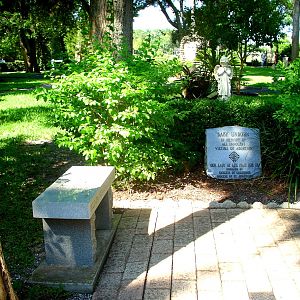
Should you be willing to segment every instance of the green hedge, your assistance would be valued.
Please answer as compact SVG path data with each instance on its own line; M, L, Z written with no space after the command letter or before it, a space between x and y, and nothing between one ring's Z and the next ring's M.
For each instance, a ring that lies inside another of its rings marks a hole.
M190 152L197 153L199 158L204 157L205 137L205 129L219 127L236 125L246 127L257 128L260 130L262 159L264 169L271 172L276 175L288 174L290 163L294 156L294 154L290 147L292 143L294 131L281 119L274 117L283 107L282 99L276 95L272 95L258 97L234 96L227 101L200 99L192 101L188 101L183 99L172 102L172 107L178 110L178 114L172 131L172 138L185 145L184 152L179 153L176 151L175 155L181 155L176 159L187 160Z

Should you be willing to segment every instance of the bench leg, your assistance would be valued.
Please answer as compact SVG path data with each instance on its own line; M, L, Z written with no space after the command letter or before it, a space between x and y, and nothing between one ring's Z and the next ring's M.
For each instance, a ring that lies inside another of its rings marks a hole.
M77 220L55 219L43 219L43 224L46 258L47 264L62 265L92 266L96 259L96 246L97 248L95 225L95 215L89 220Z
M110 187L95 212L96 218L96 230L108 230L112 229L112 219L113 213L112 215L113 196L111 188Z

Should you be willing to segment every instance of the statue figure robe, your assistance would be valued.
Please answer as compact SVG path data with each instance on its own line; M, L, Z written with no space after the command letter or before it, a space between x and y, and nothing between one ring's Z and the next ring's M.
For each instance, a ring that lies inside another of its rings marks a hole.
M220 65L216 65L214 71L214 75L216 80L218 84L218 94L221 99L226 100L231 96L231 81L233 74L231 66L229 64L228 58L224 56L222 56L220 60Z

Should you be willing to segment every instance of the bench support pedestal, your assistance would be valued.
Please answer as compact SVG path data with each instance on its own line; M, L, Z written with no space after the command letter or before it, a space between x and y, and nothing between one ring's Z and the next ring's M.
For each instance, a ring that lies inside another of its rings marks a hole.
M97 259L91 266L85 266L57 264L48 264L45 259L33 273L30 280L31 283L47 285L53 287L59 287L63 286L65 290L73 292L92 293L96 284L97 279L102 268L111 245L118 224L120 219L120 215L114 215L112 230L96 230L96 239L98 243L97 251Z
M41 218L43 222L44 237L46 258L32 274L30 281L32 283L40 284L57 287L63 287L65 290L77 292L89 293L93 292L100 271L103 266L121 216L112 214L112 196L111 185L113 178L112 173L112 169L105 168L108 175L103 176L99 176L99 182L93 183L92 188L83 186L78 192L78 182L75 187L71 183L80 176L85 179L89 174L93 178L102 171L101 167L95 167L91 169L87 167L78 167L74 169L71 169L66 173L38 198L34 201L33 206L34 216ZM64 201L65 195L73 197ZM79 199L77 202L72 199ZM64 206L60 206L63 201ZM62 211L64 215L59 215ZM103 183L100 181L103 177ZM75 218L71 218L73 214Z

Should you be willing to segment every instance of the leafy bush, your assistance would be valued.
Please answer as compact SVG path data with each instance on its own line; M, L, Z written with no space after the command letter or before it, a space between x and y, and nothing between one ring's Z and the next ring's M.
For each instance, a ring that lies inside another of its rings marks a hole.
M81 63L70 65L68 75L61 78L55 88L44 92L41 97L55 104L55 117L64 132L57 139L59 145L73 149L80 153L92 164L107 164L115 166L120 177L141 180L153 179L161 171L177 163L170 152L175 141L168 136L176 111L168 105L168 100L180 92L180 86L175 82L169 82L169 78L174 75L180 70L180 66L176 60L157 60L153 58L155 53L151 48L144 47L139 50L137 55L121 60L116 59L111 50L102 50L85 58Z
M182 151L177 159L182 160L186 160L185 154L195 153L202 157L205 150L205 129L210 128L235 125L247 127L259 128L261 137L261 146L262 158L264 169L269 171L278 176L283 174L287 174L289 168L287 164L282 161L289 161L291 156L291 150L288 146L293 139L291 130L287 126L282 120L276 119L273 115L282 108L282 101L276 96L247 97L243 96L234 96L229 101L209 100L205 99L189 101L184 99L173 101L172 106L178 110L182 109L175 120L175 124L172 130L172 138L178 140L179 144L185 145L185 152Z
M290 172L291 180L296 179L300 174L300 59L297 59L287 67L280 65L280 67L283 77L279 78L280 77L275 78L275 84L274 88L281 92L279 98L282 104L281 108L274 114L276 119L285 124L291 133L291 140L289 144L288 143L288 148L291 154L290 161Z
M205 136L205 129L232 125L259 128L261 135L262 162L265 169L278 176L299 170L299 76L297 62L284 72L286 82L278 81L278 89L284 91L281 95L275 94L256 97L234 96L228 101L201 99L188 100L180 97L181 87L179 81L172 81L168 79L181 72L181 65L175 60L163 60L155 59L155 51L147 47L141 47L136 55L120 60L115 58L112 51L99 51L86 57L81 63L70 65L67 76L62 76L55 88L44 92L41 96L54 104L56 120L64 131L57 138L58 144L80 152L91 164L107 164L116 166L119 177L134 180L150 180L171 167L192 166L199 163L200 157L204 158Z
M273 78L274 80L274 86L273 84L274 89L280 91L282 95L295 96L299 96L300 94L300 59L293 61L289 66L285 67L283 63L279 62L277 66L279 72L275 73L278 75Z
M25 71L25 68L24 61L16 60L15 61L9 62L8 62L1 64L0 69L3 72L12 72L21 71Z
M203 98L209 95L210 91L211 84L212 78L211 74L201 66L194 66L190 68L187 66L183 66L183 75L181 78L184 84L184 88L183 93L184 97L188 99Z

